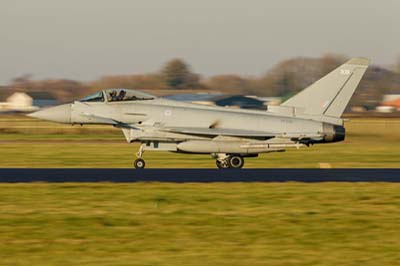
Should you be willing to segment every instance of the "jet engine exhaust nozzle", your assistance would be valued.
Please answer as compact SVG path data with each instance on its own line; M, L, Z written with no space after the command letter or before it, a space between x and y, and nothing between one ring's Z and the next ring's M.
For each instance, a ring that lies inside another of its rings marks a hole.
M323 126L323 133L325 134L324 138L324 142L336 142L343 141L345 138L345 129L343 126L335 125L327 123L324 123Z

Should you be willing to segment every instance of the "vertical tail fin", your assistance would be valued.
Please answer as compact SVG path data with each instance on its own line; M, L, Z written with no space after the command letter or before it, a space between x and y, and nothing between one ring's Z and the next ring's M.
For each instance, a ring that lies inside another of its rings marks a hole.
M281 105L303 109L305 114L316 115L324 115L334 117L340 117L344 111L367 68L370 62L369 59L363 58L353 58L331 72L305 89L283 103Z

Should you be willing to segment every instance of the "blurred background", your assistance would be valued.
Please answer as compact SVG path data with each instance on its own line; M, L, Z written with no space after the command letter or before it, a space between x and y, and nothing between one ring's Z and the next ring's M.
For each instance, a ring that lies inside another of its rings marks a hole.
M182 101L233 108L266 109L268 105L278 105L352 57L363 56L371 59L372 63L350 102L344 116L352 119L348 124L347 147L341 143L311 149L317 154L303 159L303 152L269 155L263 160L255 160L246 165L254 167L320 167L321 156L331 167L397 167L400 152L395 144L399 140L400 90L400 56L398 31L400 2L389 0L378 2L369 0L361 2L339 0L328 4L316 0L272 2L253 0L248 1L206 0L200 2L194 1L172 0L167 2L155 1L79 1L57 2L49 0L27 1L3 1L0 5L0 32L2 37L0 53L0 133L1 153L0 166L7 167L91 167L130 167L135 147L125 144L121 133L117 129L106 127L74 127L49 123L28 118L23 115L37 109L72 101L99 90L110 88L139 89L158 96ZM208 157L199 157L191 163L191 156L169 155L152 155L153 167L214 167ZM100 144L108 145L115 154L97 156ZM56 149L43 149L43 145L58 145ZM121 160L111 160L112 156L120 154ZM346 157L345 150L355 151ZM337 149L334 157L331 149Z
M112 127L62 125L29 118L25 114L38 109L74 100L104 88L117 87L143 90L156 95L184 101L238 108L266 109L266 105L276 105L318 79L351 57L368 57L372 63L345 112L346 141L246 159L246 168L287 167L325 168L355 167L400 168L400 30L400 0L334 0L278 0L112 0L0 0L0 168L62 167L133 168L137 144L127 144L121 131ZM278 183L48 183L0 184L0 265L178 265L193 266L216 265L288 266L331 265L355 266L398 265L400 260L400 200L398 183L298 183L294 182ZM206 155L145 152L146 167L215 168L215 161Z

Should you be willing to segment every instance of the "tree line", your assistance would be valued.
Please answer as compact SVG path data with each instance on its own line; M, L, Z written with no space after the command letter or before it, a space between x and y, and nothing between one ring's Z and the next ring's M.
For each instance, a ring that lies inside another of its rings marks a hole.
M302 57L294 58L280 62L262 76L258 77L250 77L234 74L220 75L204 78L192 70L191 66L182 59L177 58L169 61L156 73L128 75L108 75L89 82L81 82L73 80L61 79L33 80L29 74L14 79L8 87L13 90L32 91L46 91L51 93L63 102L79 98L92 92L107 88L122 88L143 90L160 94L168 94L172 91L201 91L218 92L230 94L249 94L261 96L273 96L288 98L326 74L347 60L345 56L331 55L325 55L319 58L308 58ZM384 94L393 93L400 93L400 67L396 66L398 71L372 65L368 70L352 100L350 105L359 105L369 108L378 105Z

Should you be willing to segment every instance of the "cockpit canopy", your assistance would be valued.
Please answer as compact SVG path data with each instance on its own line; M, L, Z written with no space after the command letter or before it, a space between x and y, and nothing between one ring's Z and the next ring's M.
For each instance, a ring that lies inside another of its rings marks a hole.
M79 100L81 102L103 102L104 100L103 92L102 91L98 91L100 92L97 92L93 94L87 96Z
M129 101L146 100L151 100L155 98L155 96L139 91L127 89L120 88L117 88L113 89L107 89L87 96L80 100L80 102L104 102L105 100L108 102Z

